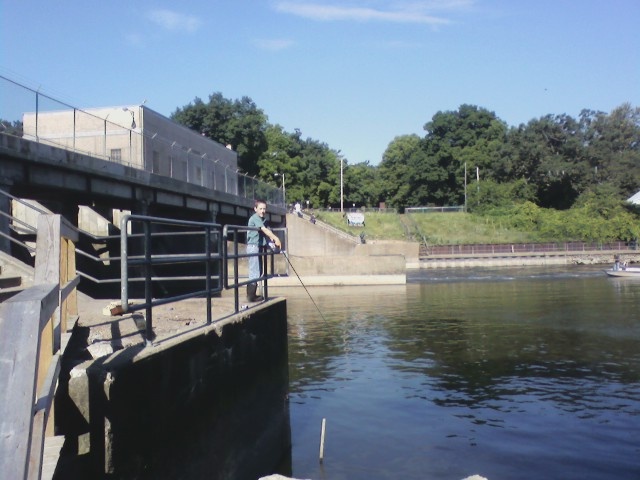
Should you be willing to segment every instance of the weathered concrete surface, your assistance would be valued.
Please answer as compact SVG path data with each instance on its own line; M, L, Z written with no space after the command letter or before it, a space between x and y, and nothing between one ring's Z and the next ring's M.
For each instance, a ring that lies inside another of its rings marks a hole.
M401 255L386 255L370 257L354 256L321 256L317 257L288 255L290 263L288 276L282 277L276 277L269 280L269 286L300 286L300 279L306 285L368 285L401 284L406 283L406 264L405 257Z
M289 272L289 278L279 278L271 280L271 284L279 286L289 286L300 285L295 273L299 274L305 285L358 285L406 283L406 269L408 261L418 262L419 247L418 243L402 242L370 242L363 244L338 235L333 232L289 213L287 219L287 230L288 236L286 246L288 255L294 270Z
M402 255L409 261L417 261L419 254L419 244L415 242L389 241L368 241L363 244L358 242L356 236L352 241L323 228L320 223L313 224L309 221L292 214L287 214L286 219L288 231L287 248L290 255L315 257L320 256L350 256L354 255L367 256Z
M63 378L56 408L61 422L61 431L67 438L58 478L106 478L166 479L183 478L233 479L254 478L274 472L277 464L290 454L290 434L287 395L288 381L286 303L285 299L272 299L236 314L227 315L209 325L202 323L204 316L188 308L203 308L204 304L187 306L182 302L167 305L164 314L154 313L157 337L152 346L145 346L132 315L120 319L116 328L111 318L96 313L95 305L91 316L86 315L74 333L75 355L65 359ZM110 339L119 350L93 360L84 346L97 334ZM221 299L219 309L230 299Z

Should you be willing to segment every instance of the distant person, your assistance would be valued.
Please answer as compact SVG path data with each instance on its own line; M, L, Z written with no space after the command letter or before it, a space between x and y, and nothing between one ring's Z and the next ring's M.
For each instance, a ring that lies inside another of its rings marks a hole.
M314 214L315 213L311 213L310 218L310 222L313 224L317 223L316 222L316 218Z
M247 237L246 254L257 254L269 244L270 239L279 250L281 247L281 242L277 235L268 227L265 217L267 206L265 200L257 199L254 203L254 214L248 219L248 227L255 228L247 231ZM260 278L261 274L261 266L262 264L260 255L249 256L249 280ZM252 302L261 301L264 297L256 295L257 287L257 282L247 284L247 301Z
M297 201L294 207L295 212L297 215L297 216L301 218L302 217L301 204L298 202Z

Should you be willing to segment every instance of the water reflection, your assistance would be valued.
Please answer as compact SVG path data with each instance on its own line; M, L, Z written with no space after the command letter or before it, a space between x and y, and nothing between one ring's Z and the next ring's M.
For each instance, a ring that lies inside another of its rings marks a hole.
M640 453L640 442L634 433L640 428L640 320L639 315L640 283L606 278L600 269L561 269L493 270L473 270L464 277L459 270L419 276L406 286L333 288L329 287L309 289L327 321L320 316L302 289L283 289L288 299L290 343L290 378L294 476L314 478L370 478L372 468L377 478L461 478L474 472L493 478L604 478L598 474L605 468L619 478L639 478L640 470L635 459ZM324 470L317 470L317 426L321 417L328 417L328 440Z

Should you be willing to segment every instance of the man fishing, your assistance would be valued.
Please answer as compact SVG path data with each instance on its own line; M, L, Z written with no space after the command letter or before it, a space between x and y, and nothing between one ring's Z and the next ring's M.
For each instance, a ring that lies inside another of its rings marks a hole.
M274 243L276 248L281 249L281 242L277 235L267 226L265 216L267 208L266 201L257 198L254 203L254 214L249 218L248 225L251 229L247 233L247 243L246 250L247 254L255 254L259 253L260 249L266 247L270 241ZM249 280L260 278L261 274L262 259L259 255L249 256ZM262 301L264 297L256 295L257 287L257 281L247 285L247 300L250 302Z

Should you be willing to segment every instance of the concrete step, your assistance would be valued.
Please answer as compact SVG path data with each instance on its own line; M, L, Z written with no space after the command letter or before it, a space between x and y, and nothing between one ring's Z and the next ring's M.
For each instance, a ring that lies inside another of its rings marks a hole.
M24 290L24 287L20 286L16 287L12 287L4 289L0 289L0 302L2 302L10 298Z
M41 480L52 480L60 457L60 453L65 440L65 436L53 436L45 438L44 446L43 459L41 474Z
M0 275L0 289L2 289L20 286L22 283L22 279L20 276Z

